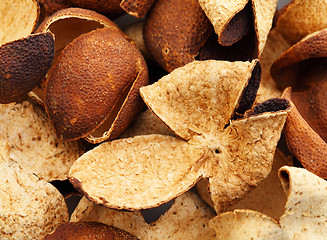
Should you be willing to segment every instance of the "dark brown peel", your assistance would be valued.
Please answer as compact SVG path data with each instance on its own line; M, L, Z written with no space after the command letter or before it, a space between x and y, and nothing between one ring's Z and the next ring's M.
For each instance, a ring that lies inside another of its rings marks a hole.
M40 33L31 35L25 38L4 44L0 48L0 103L8 103L16 101L23 97L41 82L41 81L46 74L52 63L54 56L54 37L52 33L47 32L45 33Z

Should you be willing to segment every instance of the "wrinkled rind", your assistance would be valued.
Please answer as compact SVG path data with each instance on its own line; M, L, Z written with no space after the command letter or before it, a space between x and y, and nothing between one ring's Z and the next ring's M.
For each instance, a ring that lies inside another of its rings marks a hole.
M57 138L55 130L51 124L43 108L34 102L25 101L20 103L0 104L0 139L8 142L8 153L11 159L15 160L25 169L32 172L40 178L46 181L61 180L67 179L68 172L74 161L84 153L85 149L80 142L63 142Z
M196 0L188 1L186 5L184 0L157 0L149 12L145 20L144 28L143 32L145 45L150 54L158 63L162 68L169 72L190 62L194 61L200 49L208 38L213 30L209 21ZM183 37L179 37L182 33Z
M147 84L147 71L145 62L142 56L139 52L124 36L121 31L109 28L102 28L82 35L77 38L64 49L51 72L47 83L45 95L45 103L47 111L59 135L68 140L72 140L85 137L91 133L100 126L109 116L113 110L124 90L133 84L129 95L124 107L121 111L128 111L124 116L124 121L130 122L135 117L132 108L141 103L137 93L137 88ZM121 58L122 54L126 57ZM138 74L142 77L137 78ZM82 59L78 62L76 59ZM89 113L92 108L92 114Z
M65 0L38 0L38 1L40 8L40 17L39 22L41 22L47 17L51 15L60 10L67 8L72 7L72 4L71 4Z
M127 232L112 226L97 222L81 222L75 223L71 222L69 223L64 223L59 226L54 232L46 236L43 240L72 239L76 239L91 240L95 239L100 240L136 240L138 239Z
M213 210L209 207L192 191L188 191L175 199L170 208L157 220L148 225L143 218L141 212L126 212L114 210L95 205L83 197L72 215L71 221L97 221L123 229L131 233L141 239L147 240L154 239L174 239L178 240L183 238L188 239L213 239L215 235L215 231L208 227L208 222L214 215Z
M279 224L272 218L261 213L249 210L243 210L239 209L232 212L226 212L221 214L214 218L209 222L209 226L215 229L217 234L216 239L223 240L237 240L254 239L277 240L285 240L289 239L282 231Z
M245 194L255 187L266 178L271 170L275 152L276 146L280 137L289 109L273 113L267 113L243 119L233 121L224 134L224 140L221 141L222 149L226 149L227 155L223 151L218 161L212 163L212 167L208 170L207 175L211 177L209 179L210 189L210 193L216 212L221 212L235 200L243 198Z
M70 3L77 7L93 10L100 13L105 15L112 19L116 18L123 14L124 10L120 7L121 0L68 0Z
M278 18L276 22L276 28L290 44L294 44L309 34L325 28L327 27L327 20L326 16L327 8L327 4L325 0L293 0L283 11Z
M285 212L280 219L280 224L284 231L288 234L290 238L301 239L324 239L327 234L327 215L326 213L327 205L325 200L327 196L327 185L325 180L302 168L288 167L282 167L279 172L279 176L283 187L288 198L285 207Z
M2 144L0 162L1 167L0 202L0 239L41 239L47 234L51 232L59 225L63 222L69 220L68 210L64 199L57 189L47 182L40 180L33 174L23 169L15 162L6 156L5 160L2 155L6 152Z
M44 33L34 34L24 38L5 44L0 47L0 103L8 103L16 101L22 98L36 86L38 85L46 74L52 63L54 55L54 36L49 32Z
M327 178L327 152L323 150L327 149L327 144L309 125L303 118L293 103L293 107L288 117L286 122L284 131L287 144L289 149L297 158L307 170L323 178ZM290 87L284 91L283 97L284 97L291 101L291 92Z
M201 176L201 165L204 160L204 149L200 146L193 145L173 136L155 135L138 136L133 138L122 139L104 143L83 155L74 163L69 173L69 179L75 187L91 200L96 203L112 208L119 209L139 210L158 206L176 197L191 188Z
M1 30L0 35L0 46L5 43L10 42L26 37L31 34L36 26L39 16L39 8L37 0L1 0L0 10L1 14L0 21Z
M186 140L188 140L199 134L221 131L229 121L238 103L244 88L250 79L252 70L257 61L247 62L229 62L209 60L207 61L195 61L175 70L152 85L141 88L140 92L143 99L150 109L176 134Z
M122 0L120 4L120 7L126 11L127 13L131 15L139 18L144 17L151 7L154 2L154 0Z

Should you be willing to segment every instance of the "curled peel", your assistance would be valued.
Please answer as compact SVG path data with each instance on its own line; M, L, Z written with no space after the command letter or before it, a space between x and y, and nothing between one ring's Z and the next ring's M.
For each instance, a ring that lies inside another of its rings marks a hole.
M243 117L236 120L230 121L234 111L242 99L243 90L249 81L251 74L256 62L248 63L244 62L230 63L216 61L208 62L204 61L192 63L180 69L175 69L177 73L187 69L184 80L176 85L174 71L156 84L142 88L141 92L148 105L161 119L171 129L181 137L158 135L145 135L103 143L98 147L84 155L74 163L70 171L70 181L92 201L115 209L140 209L154 207L166 202L181 194L190 188L202 177L209 178L211 195L216 210L220 211L234 199L243 197L245 193L260 182L270 171L276 145L289 109L288 100L275 100L285 102L285 106L278 108L268 108L263 111L256 111L252 114L245 113ZM185 117L185 125L183 121L183 109L191 115L193 119L199 118L199 122L204 121L211 118L210 127L202 129L200 124L194 124ZM219 91L232 101L220 103L217 98ZM181 120L168 122L165 113ZM192 107L187 102L195 98L199 101ZM242 72L243 79L237 79L237 71ZM156 94L161 91L159 95L167 97L158 100ZM158 88L161 81L166 83L163 88ZM166 110L158 114L160 107ZM207 116L202 113L208 109ZM220 68L229 64L229 68ZM172 106L180 104L180 108ZM207 74L201 75L200 70ZM219 130L214 124L220 125Z
M248 239L252 237L254 239L309 239L307 238L323 239L326 234L326 204L325 200L326 196L326 182L322 179L304 169L292 167L282 167L279 172L279 176L283 187L287 195L287 200L284 213L281 217L279 222L261 213L249 210L236 210L232 212L227 212L219 215L210 221L209 226L216 228L217 239Z

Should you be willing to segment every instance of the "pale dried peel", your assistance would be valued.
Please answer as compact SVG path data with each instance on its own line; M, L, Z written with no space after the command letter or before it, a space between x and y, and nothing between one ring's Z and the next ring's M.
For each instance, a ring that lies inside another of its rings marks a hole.
M261 213L249 210L235 210L232 212L228 212L224 213L213 219L209 222L209 226L215 229L217 234L216 239L219 240L246 240L250 239L255 240L284 240L288 239L283 233L278 223L273 219Z
M270 112L235 121L225 130L224 135L219 138L219 141L215 141L215 147L220 153L215 152L208 162L207 171L204 177L209 177L210 193L216 211L220 212L230 205L233 200L239 199L244 197L248 191L257 186L264 179L265 179L271 170L276 147L287 116L287 111L281 111L274 113Z
M176 134L184 139L188 140L199 133L207 133L219 131L227 124L233 113L239 101L240 95L250 79L252 71L257 61L247 62L232 62L208 60L206 61L195 61L175 70L162 78L158 82L140 89L141 96L150 109Z
M119 137L120 138L134 137L135 136L144 135L155 134L170 135L174 136L174 135L169 129L151 110L147 109L147 110L141 113L137 118Z
M1 28L0 35L0 46L4 43L13 41L18 39L23 38L31 34L35 27L39 16L39 9L38 4L36 0L1 0L0 5L0 24Z
M256 239L324 239L327 233L326 223L327 221L327 216L326 212L327 204L325 200L327 193L327 185L326 181L319 177L302 168L289 167L285 166L279 170L279 176L283 187L287 195L287 200L284 213L281 217L279 223L267 216L263 214L249 210L236 210L233 212L227 212L220 215L210 221L208 225L215 228L219 239L248 239L252 237ZM267 225L271 225L271 228L265 227L262 222L267 222ZM251 230L253 235L249 235ZM233 236L228 234L236 234ZM220 231L222 227L224 230Z
M326 0L294 0L287 8L285 12L280 17L277 22L277 26L276 27L278 30L290 44L294 44L307 35L311 33L322 29L327 27L327 19L326 15L327 9L327 4Z
M281 97L283 91L279 89L276 83L271 76L270 71L271 66L276 59L291 46L276 29L272 29L268 36L266 45L260 58L260 62L262 67L262 72L261 83L257 95L255 102L258 103L262 102L270 98L275 97Z
M75 187L86 194L86 196L96 203L101 204L118 209L140 209L154 207L169 201L192 187L196 182L200 178L201 174L198 168L204 155L204 149L198 146L195 146L175 137L154 134L154 135L137 136L133 138L122 139L104 143L80 157L73 165L69 173L69 178Z
M63 142L56 137L55 131L42 107L33 102L25 101L21 103L0 104L0 140L6 141L8 145L8 153L11 158L20 164L22 168L32 172L45 181L59 180L63 180L67 179L68 171L75 160L84 153L84 148L77 142Z
M175 239L201 239L206 240L213 239L215 235L215 231L211 228L208 227L208 222L214 215L213 210L204 203L195 193L188 191L175 199L170 208L157 220L148 225L143 218L141 212L126 212L114 210L96 205L89 201L84 196L81 200L71 217L71 221L96 221L117 227L131 233L139 238L144 240Z
M220 38L224 30L233 17L244 8L246 4L250 4L248 0L235 0L231 1L217 0L199 0L200 5L213 25L218 38ZM258 44L257 49L258 49L258 53L257 57L259 58L264 48L268 34L272 26L273 17L276 10L277 0L261 1L263 0L252 0L252 6L254 18L254 28Z
M242 199L238 202L227 209L231 211L235 209L248 209L260 212L278 220L284 211L284 206L287 200L283 189L278 176L278 171L280 167L287 165L292 167L293 163L291 157L287 157L278 149L276 149L272 169L268 176L255 188L250 192Z
M11 148L2 142L0 153L0 169L1 167L0 187L0 239L41 239L47 234L53 231L59 225L63 222L69 220L68 210L64 199L57 189L47 182L40 180L33 174L26 171L19 166L19 164L10 158L5 148Z

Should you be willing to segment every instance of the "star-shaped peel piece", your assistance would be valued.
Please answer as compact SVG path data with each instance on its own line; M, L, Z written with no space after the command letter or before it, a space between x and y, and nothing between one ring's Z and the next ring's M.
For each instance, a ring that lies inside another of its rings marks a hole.
M79 158L73 165L69 174L69 179L77 189L94 202L111 208L136 210L154 207L167 202L190 189L200 178L209 178L211 198L214 203L216 211L220 211L234 199L239 198L265 178L270 171L276 146L290 106L287 100L279 99L272 99L243 114L242 105L251 106L256 94L251 94L251 85L255 82L251 73L258 72L259 64L256 60L251 62L196 61L175 70L152 85L141 89L141 94L148 107L179 137L157 134L138 136L131 138L121 139L103 143ZM233 120L237 115L241 118Z
M232 212L226 212L217 216L209 222L210 226L215 228L217 235L217 239L295 239L324 239L327 233L326 230L326 198L327 190L326 192L327 183L321 178L302 168L290 167L283 166L278 173L283 187L288 197L285 207L285 212L281 217L279 222L265 215L255 211L247 210L236 210Z

